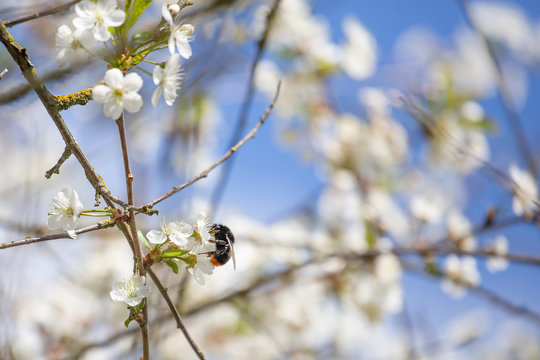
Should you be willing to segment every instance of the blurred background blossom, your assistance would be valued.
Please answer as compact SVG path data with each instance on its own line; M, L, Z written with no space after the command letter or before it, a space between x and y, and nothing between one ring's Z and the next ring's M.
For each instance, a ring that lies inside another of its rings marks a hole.
M234 161L156 206L159 216L138 216L138 224L144 234L165 222L184 221L195 226L199 211L206 211L213 222L228 225L235 234L236 271L229 265L215 269L202 287L185 272L176 275L164 266L156 268L194 338L209 359L285 359L540 359L540 292L533 281L539 270L537 171L540 133L538 114L540 47L540 5L533 1L358 1L280 0L253 75L251 69L275 0L198 0L181 12L184 19L195 25L190 59L182 59L182 87L174 106L150 106L152 77L142 71L144 108L125 119L137 204L143 204L200 173L223 155L241 134L250 130L274 98L279 80L282 86L273 114L255 138L235 154ZM133 262L129 247L117 231L108 229L64 239L0 250L0 359L132 359L140 356L141 346L135 324L125 329L126 308L108 298L112 284L132 276ZM50 181L43 177L64 150L61 138L34 93L24 91L25 82L6 50L1 47L0 67L10 70L0 81L0 161L2 168L0 223L1 243L51 233L46 224L50 201L63 187L76 189L82 204L94 204L94 194L75 160L70 158ZM57 69L58 50L55 37L58 27L74 20L73 10L17 25L9 31L26 48L36 69L54 94L69 94L98 83L107 69L98 59L69 58L69 66ZM73 134L113 194L124 197L123 165L114 122L102 115L102 105L90 101L83 109L77 105L62 113ZM154 359L196 358L157 292L149 295L151 348ZM59 3L6 0L0 6L3 22ZM154 2L138 24L145 31L160 21L162 2ZM240 120L252 74L254 90L245 125ZM77 228L96 223L82 217ZM140 64L151 75L154 66Z

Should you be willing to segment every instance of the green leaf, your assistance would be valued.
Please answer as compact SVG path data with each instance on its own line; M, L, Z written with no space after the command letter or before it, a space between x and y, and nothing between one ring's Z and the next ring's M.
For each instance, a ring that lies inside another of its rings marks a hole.
M127 318L124 322L125 327L127 328L132 320L134 319L130 316L130 317Z
M138 238L140 242L142 242L148 250L152 249L152 248L145 237L144 236L141 231L142 230L137 229Z
M190 251L188 250L182 250L174 248L168 248L162 252L161 257L165 259L166 258L176 258L186 254Z
M135 23L142 14L148 7L151 3L153 1L149 0L134 0L133 5L130 12L128 16L129 16L127 20L126 30L129 30ZM128 5L128 3L126 3L126 8ZM131 1L128 2L131 3Z
M133 307L133 316L139 314L145 306L146 298L143 298L141 302L137 305Z
M178 274L178 264L175 262L171 260L166 260L165 262L170 268L171 266L172 271L176 274Z
M136 33L132 36L132 40L131 38L132 43L138 46L149 42L153 39L155 35L153 31L145 31L143 32Z

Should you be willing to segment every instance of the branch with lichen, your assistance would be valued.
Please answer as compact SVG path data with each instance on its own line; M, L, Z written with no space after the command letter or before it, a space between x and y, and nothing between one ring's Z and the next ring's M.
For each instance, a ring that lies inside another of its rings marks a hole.
M112 195L105 185L102 179L97 173L76 141L59 113L59 103L56 97L52 95L40 79L35 69L30 60L27 50L18 44L8 31L3 22L0 22L0 40L4 45L13 59L19 67L23 75L29 83L40 99L59 131L67 147L77 159L83 168L87 179L96 191L96 200L102 195L109 207L115 208L115 203L124 207L128 205Z
M103 82L100 82L90 87L68 95L56 95L57 104L58 110L66 110L75 105L86 105L92 98L92 89L96 86Z

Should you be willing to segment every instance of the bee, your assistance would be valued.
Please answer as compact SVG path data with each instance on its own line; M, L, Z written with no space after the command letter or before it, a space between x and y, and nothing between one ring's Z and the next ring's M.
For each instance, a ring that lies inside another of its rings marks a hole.
M234 236L232 232L227 226L220 224L213 224L210 229L213 234L214 234L216 249L215 251L209 253L210 257L210 262L215 266L221 266L226 264L232 256L233 262L233 267L236 271L236 262L233 244L235 240Z

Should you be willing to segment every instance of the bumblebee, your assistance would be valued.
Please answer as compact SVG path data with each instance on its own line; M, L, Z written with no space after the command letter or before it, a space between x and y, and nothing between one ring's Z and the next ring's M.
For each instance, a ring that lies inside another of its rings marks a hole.
M233 267L236 271L236 261L234 251L233 244L235 240L234 236L232 232L227 226L220 224L213 224L210 229L214 236L215 241L216 249L215 251L209 253L210 257L210 262L215 266L221 266L226 264L232 256L233 262Z

